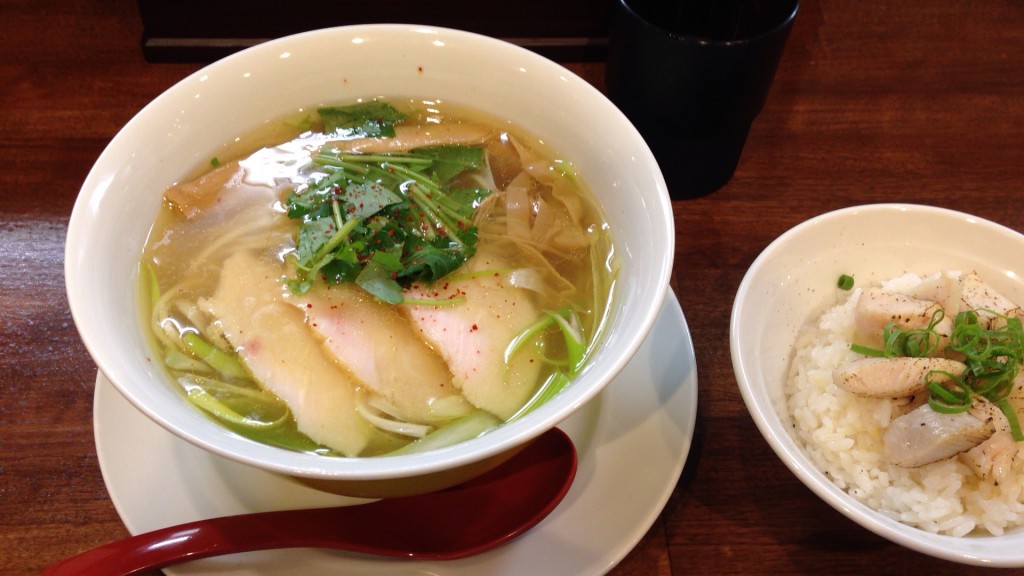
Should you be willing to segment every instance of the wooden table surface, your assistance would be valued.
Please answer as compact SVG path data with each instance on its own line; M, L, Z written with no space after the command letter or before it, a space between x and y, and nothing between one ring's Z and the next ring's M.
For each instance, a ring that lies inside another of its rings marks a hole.
M1024 4L1018 0L804 0L766 108L754 125L736 175L726 187L705 198L674 203L678 246L672 282L695 340L700 395L696 442L667 507L633 551L611 572L616 575L867 573L960 574L982 570L938 560L903 549L865 530L819 500L780 463L756 429L737 391L728 349L728 322L733 296L749 264L772 239L807 218L844 206L889 201L924 203L966 211L1024 232ZM92 425L92 397L96 369L75 331L64 290L63 251L67 223L78 189L95 159L121 126L153 97L200 66L195 64L148 64L139 53L140 22L131 0L1 0L0 5L0 574L34 574L56 559L128 534L109 500L97 462ZM600 87L604 83L601 63L571 63L566 65Z

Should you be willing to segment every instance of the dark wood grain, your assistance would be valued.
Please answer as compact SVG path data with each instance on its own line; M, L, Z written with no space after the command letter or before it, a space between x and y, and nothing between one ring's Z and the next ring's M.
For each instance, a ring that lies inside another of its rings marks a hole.
M984 571L926 557L899 547L864 530L816 498L778 461L751 421L736 387L728 352L728 323L733 297L747 267L771 240L798 222L834 208L880 201L925 203L967 211L1024 232L1024 4L1016 0L860 0L804 0L765 111L755 123L735 177L726 187L705 198L675 202L677 253L672 286L681 301L696 345L700 396L697 440L682 478L662 514L635 549L611 572L617 576L658 576L692 574L964 574ZM36 574L54 560L127 534L110 501L96 459L91 414L95 366L77 336L64 294L63 249L68 217L81 182L106 143L144 104L200 65L146 63L141 52L142 25L132 0L3 0L0 9L0 574ZM598 87L604 86L601 63L566 63Z

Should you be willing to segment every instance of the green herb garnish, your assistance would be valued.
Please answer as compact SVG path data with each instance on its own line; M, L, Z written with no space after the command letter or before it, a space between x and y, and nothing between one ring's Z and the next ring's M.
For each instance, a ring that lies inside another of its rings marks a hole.
M975 396L980 396L998 406L1007 418L1012 436L1017 441L1024 441L1024 435L1015 410L1007 399L1014 387L1014 381L1024 360L1024 329L1020 320L988 311L996 317L991 328L982 326L977 310L968 310L959 313L955 318L947 350L962 355L966 370L958 375L936 370L926 376L926 386L930 393L928 403L937 412L950 414L965 412L971 407ZM854 344L850 350L869 356L882 357L909 356L918 357L929 356L937 350L939 336L933 328L943 317L940 309L934 314L928 327L920 330L901 330L892 323L886 325L883 337L886 346L881 350Z
M561 369L555 370L539 388L532 398L511 417L509 421L518 419L545 403L566 387L579 373L587 357L586 341L583 335L578 316L570 307L556 311L547 311L536 321L527 327L512 339L504 354L507 368L513 357L527 345L536 342L539 336L550 329L556 327L563 337L565 348L565 358L560 360L548 358L548 362L557 365L561 365Z
M403 302L403 290L416 281L433 282L457 269L476 252L477 230L471 221L476 205L491 191L484 189L459 189L451 187L452 179L464 171L484 166L483 148L456 145L422 148L403 153L357 154L326 146L313 159L316 175L286 198L288 216L302 221L293 255L298 275L289 281L289 289L298 295L307 292L318 277L330 284L353 282L381 300L394 304ZM393 125L403 117L388 105L374 102L347 107L320 109L325 130L376 135L393 133Z
M369 102L337 107L323 107L318 110L325 133L342 133L349 136L377 137L382 136L395 136L394 126L405 118L405 115L384 101L369 101Z
M933 314L926 328L912 329L902 329L893 322L887 323L883 329L883 349L877 349L857 344L851 344L851 350L869 357L927 357L936 352L942 339L934 327L945 317L943 309L937 309Z
M854 284L854 279L852 275L842 274L839 278L837 282L838 288L842 290L847 291L853 288Z

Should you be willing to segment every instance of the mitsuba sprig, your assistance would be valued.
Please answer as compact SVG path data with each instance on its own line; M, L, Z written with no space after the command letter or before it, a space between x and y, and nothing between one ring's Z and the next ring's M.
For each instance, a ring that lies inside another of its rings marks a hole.
M366 154L343 151L327 143L313 158L313 169L307 182L288 195L286 202L289 218L302 220L293 257L297 275L288 281L289 290L299 295L308 291L319 278L330 284L352 282L379 299L395 305L403 301L403 289L416 281L432 282L456 270L475 253L478 232L472 222L473 211L491 191L485 188L452 188L451 183L460 173L481 167L485 161L482 147L451 145L420 148L405 152ZM350 106L323 108L318 110L325 133L343 139L394 136L394 126L406 117L386 102L374 101Z

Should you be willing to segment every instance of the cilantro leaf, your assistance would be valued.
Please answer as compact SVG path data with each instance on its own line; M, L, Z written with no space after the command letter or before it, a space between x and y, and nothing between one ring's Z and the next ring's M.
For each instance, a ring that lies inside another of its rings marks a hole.
M420 148L410 152L363 154L326 147L314 155L309 178L285 199L289 217L301 221L294 257L297 277L287 283L295 294L310 290L317 277L328 284L353 283L382 301L396 304L404 301L403 290L416 281L433 282L458 269L476 252L477 231L472 222L474 210L491 191L483 188L451 189L449 184L462 172L486 166L484 150L480 147L455 145ZM384 102L370 102L352 106L320 109L325 130L368 135L383 134L404 116Z
M477 168L484 164L484 148L477 146L453 145L442 145L436 146L419 148L412 151L412 155L429 159L433 162L427 172L434 182L443 185L464 171Z
M342 131L347 135L368 137L395 136L394 125L404 119L405 115L384 101L371 101L346 106L324 107L317 109L326 134Z
M318 251L324 246L338 229L330 218L321 218L304 222L300 227L296 253L299 266L306 268L314 267Z
M375 214L385 207L402 202L404 198L379 183L374 182L351 184L339 195L346 200L349 207L348 216L364 219Z
M394 305L400 304L404 298L402 288L395 279L395 274L375 259L368 262L355 280L356 284L372 295L384 301Z
M484 188L462 188L450 190L446 195L444 203L464 219L468 220L472 218L473 213L482 200L491 194L491 190Z

